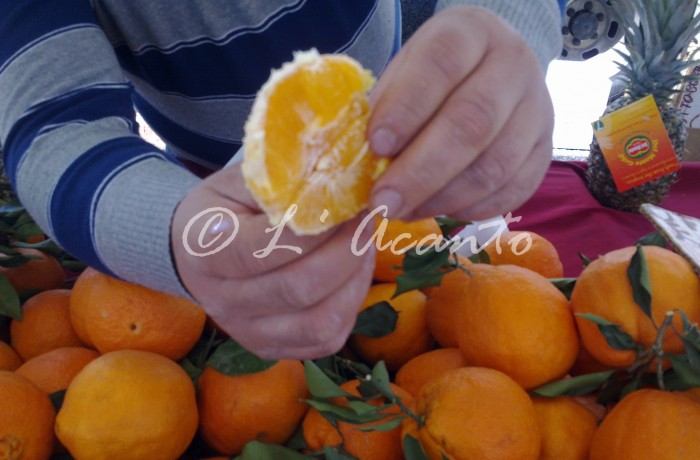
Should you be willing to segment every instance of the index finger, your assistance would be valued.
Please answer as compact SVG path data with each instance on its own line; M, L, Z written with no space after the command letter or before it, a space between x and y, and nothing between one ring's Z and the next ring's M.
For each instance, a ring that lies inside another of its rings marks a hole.
M372 150L378 155L391 156L401 150L430 118L454 88L460 84L477 66L487 53L487 31L477 17L483 14L481 10L454 6L448 14L437 15L419 29L396 56L378 81L371 95L371 100L374 106L368 129L368 136ZM469 42L469 46L456 47L456 44Z

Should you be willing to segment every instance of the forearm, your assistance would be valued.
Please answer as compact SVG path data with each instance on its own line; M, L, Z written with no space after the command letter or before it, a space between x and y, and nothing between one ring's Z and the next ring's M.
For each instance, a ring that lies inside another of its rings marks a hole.
M562 46L561 27L561 14L560 5L554 0L438 0L436 6L436 12L455 5L469 5L482 7L490 10L497 14L515 29L536 54L542 67L546 69L549 63L561 53Z
M3 6L0 34L5 38L0 46L0 93L6 97L0 111L0 134L6 170L21 201L40 226L66 250L87 264L122 278L174 293L184 294L172 264L169 245L170 224L175 207L189 188L198 182L195 177L166 159L162 153L137 136L131 97L132 88L124 79L109 44L93 22L88 2L72 1L61 15L41 14L31 9L50 8L43 2L22 2L9 7Z

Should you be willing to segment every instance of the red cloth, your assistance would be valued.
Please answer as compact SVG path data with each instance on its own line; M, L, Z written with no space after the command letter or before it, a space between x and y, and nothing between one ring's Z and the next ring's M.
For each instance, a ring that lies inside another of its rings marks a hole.
M540 234L552 242L558 251L564 267L565 276L573 277L578 275L583 267L578 252L592 259L611 250L634 244L640 238L653 231L654 227L644 215L611 209L603 206L589 193L584 176L586 162L553 161L541 185L531 199L512 213L513 217L522 216L522 221L508 225L511 230L526 230ZM669 210L700 218L700 163L682 163L678 181L672 188L671 193L659 206Z

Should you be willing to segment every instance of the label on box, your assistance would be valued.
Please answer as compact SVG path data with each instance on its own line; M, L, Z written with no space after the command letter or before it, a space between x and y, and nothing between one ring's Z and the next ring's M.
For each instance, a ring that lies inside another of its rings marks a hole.
M676 250L680 254L684 256L691 264L698 275L700 275L700 219L673 212L657 206L646 203L641 205L640 210L666 238Z
M678 170L681 166L678 160L653 96L649 95L607 115L592 123L595 135L619 192L623 192Z
M698 93L698 87L700 83L697 79L693 79L684 83L684 87L678 100L678 108L681 112L685 123L688 128L695 129L700 128L700 93ZM696 77L700 77L700 65L693 67L692 76Z

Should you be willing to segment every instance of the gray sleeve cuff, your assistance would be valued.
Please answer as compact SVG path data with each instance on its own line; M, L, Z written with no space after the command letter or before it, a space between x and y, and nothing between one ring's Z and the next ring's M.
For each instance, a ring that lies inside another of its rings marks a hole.
M555 0L437 0L436 12L454 5L469 5L483 7L495 13L511 25L514 29L518 31L537 56L542 67L545 71L551 61L560 55L562 47L561 24L561 15L559 7Z
M128 281L138 283L154 289L185 297L191 298L179 279L171 253L170 236L172 219L177 206L189 190L200 181L194 174L159 157L151 157L123 171L109 183L102 194L94 218L94 234L96 250L104 264L118 276Z

